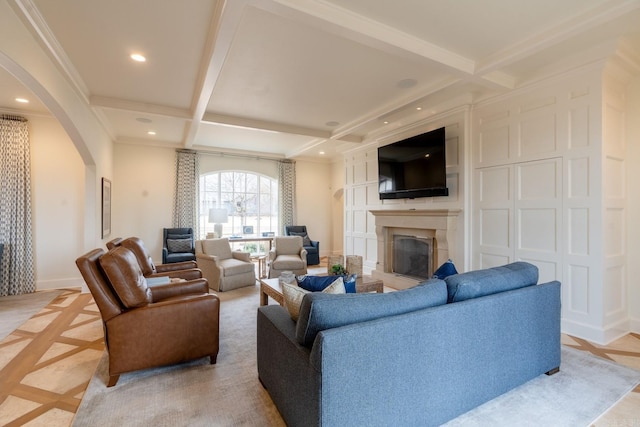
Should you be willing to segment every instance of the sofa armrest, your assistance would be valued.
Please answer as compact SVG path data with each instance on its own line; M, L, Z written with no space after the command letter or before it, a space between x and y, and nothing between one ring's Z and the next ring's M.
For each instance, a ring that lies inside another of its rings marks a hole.
M156 265L156 272L161 273L171 271L182 270L193 269L198 268L196 261L185 261L181 262Z
M251 262L250 255L250 253L249 252L237 251L233 251L232 253L232 257L239 260L247 262Z
M306 267L307 261L307 253L308 253L306 249L302 248L300 252L300 256L304 262Z
M182 295L195 294L207 294L209 291L207 279L202 278L193 280L180 282L174 282L167 284L154 286L150 287L153 302L158 302L168 298Z
M270 261L274 261L276 258L277 257L276 250L275 248L270 249L268 256L269 260Z
M183 270L172 270L164 272L159 272L152 274L146 277L161 277L180 278L186 280L193 280L202 278L202 271L196 267L191 269Z
M295 338L295 325L286 309L278 305L269 305L258 308L257 317L257 358L258 376L282 415L289 425L320 425L317 415L319 411L319 392L321 385L321 373L313 369L309 362L310 350L298 344Z

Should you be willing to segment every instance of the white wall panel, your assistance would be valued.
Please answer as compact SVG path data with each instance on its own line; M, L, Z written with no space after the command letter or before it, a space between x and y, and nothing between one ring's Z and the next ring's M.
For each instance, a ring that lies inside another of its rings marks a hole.
M589 105L582 105L569 110L569 148L578 148L587 147L590 141L589 134Z
M589 285L590 281L589 267L577 265L568 265L567 281L563 289L563 301L568 302L568 305L564 311L572 312L576 314L588 315L590 306L589 295L591 294Z
M626 240L624 210L620 209L611 208L605 210L604 219L604 256L608 258L615 256L620 256L624 254L626 245Z
M506 255L493 254L489 253L482 253L480 257L480 264L478 268L482 269L495 267L504 265L510 263L510 257Z
M510 168L506 167L499 167L497 168L493 168L481 170L479 172L479 193L478 195L480 203L507 203L511 200L512 192L510 184Z
M560 188L557 184L561 176L558 176L558 162L554 161L544 161L542 162L533 162L516 165L516 175L518 179L518 191L517 198L521 201L531 201L549 199L557 199Z
M484 246L497 247L505 249L510 248L510 240L509 227L511 214L509 209L483 209L479 211L480 219L480 245Z
M567 199L584 198L590 197L590 182L589 178L590 174L589 165L589 158L587 157L568 159L568 171L567 175L568 181L568 192Z
M531 117L522 121L519 126L519 130L518 153L520 157L527 159L537 155L548 154L553 154L557 151L556 138L556 119L554 114L546 114L536 117Z
M567 250L568 254L585 256L589 255L589 210L585 208L573 208L568 210L568 246Z
M492 163L506 162L510 156L510 146L509 142L510 136L509 126L506 124L500 127L484 130L479 133L479 150L478 155L479 163L482 164L489 161Z
M604 294L604 311L606 316L611 316L624 310L626 301L623 286L625 282L624 270L623 266L615 266L607 269L606 270L605 278L606 277L605 287L606 291Z
M604 165L604 190L607 197L620 199L624 198L627 192L626 187L626 171L624 159L610 157L606 157Z
M353 202L355 206L362 206L366 205L367 199L367 188L364 186L357 186L353 188Z

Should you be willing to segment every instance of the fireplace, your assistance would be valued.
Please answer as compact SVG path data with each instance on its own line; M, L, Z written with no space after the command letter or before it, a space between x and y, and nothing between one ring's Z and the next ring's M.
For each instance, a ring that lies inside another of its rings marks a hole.
M391 260L392 268L392 273L411 277L423 280L430 278L433 274L433 267L432 263L433 253L433 238L428 238L399 234L394 234L392 240Z
M385 286L401 289L407 288L431 277L436 268L453 256L453 248L460 210L372 210L375 219L377 242L377 257L376 268L371 272L374 278L383 280Z

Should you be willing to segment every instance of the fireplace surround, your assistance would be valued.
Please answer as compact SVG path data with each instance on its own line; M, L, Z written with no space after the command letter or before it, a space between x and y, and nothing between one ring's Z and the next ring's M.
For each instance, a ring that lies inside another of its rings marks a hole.
M394 267L393 253L394 245L394 236L404 236L430 244L428 265L426 265L426 274L429 278L437 267L448 260L454 252L453 247L455 243L458 216L461 210L421 210L374 210L370 211L375 218L375 222L377 241L377 257L376 268L371 272L374 278L383 280L385 285L398 289L408 288L424 280L404 271L405 274L398 273ZM406 267L407 261L400 262L396 261L396 268L401 263L401 270ZM413 271L408 267L409 272ZM422 266L417 269L422 270Z

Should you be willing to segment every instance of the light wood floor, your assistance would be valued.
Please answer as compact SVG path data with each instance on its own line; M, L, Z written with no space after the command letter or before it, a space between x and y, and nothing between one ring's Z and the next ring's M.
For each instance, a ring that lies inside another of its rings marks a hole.
M48 426L69 426L104 350L102 324L98 310L90 295L81 293L77 290L64 290L52 302L0 342L0 425L7 426L37 425ZM640 334L629 334L606 346L600 346L581 339L563 335L562 340L564 344L640 370ZM597 426L640 426L640 386L634 390L593 425Z

